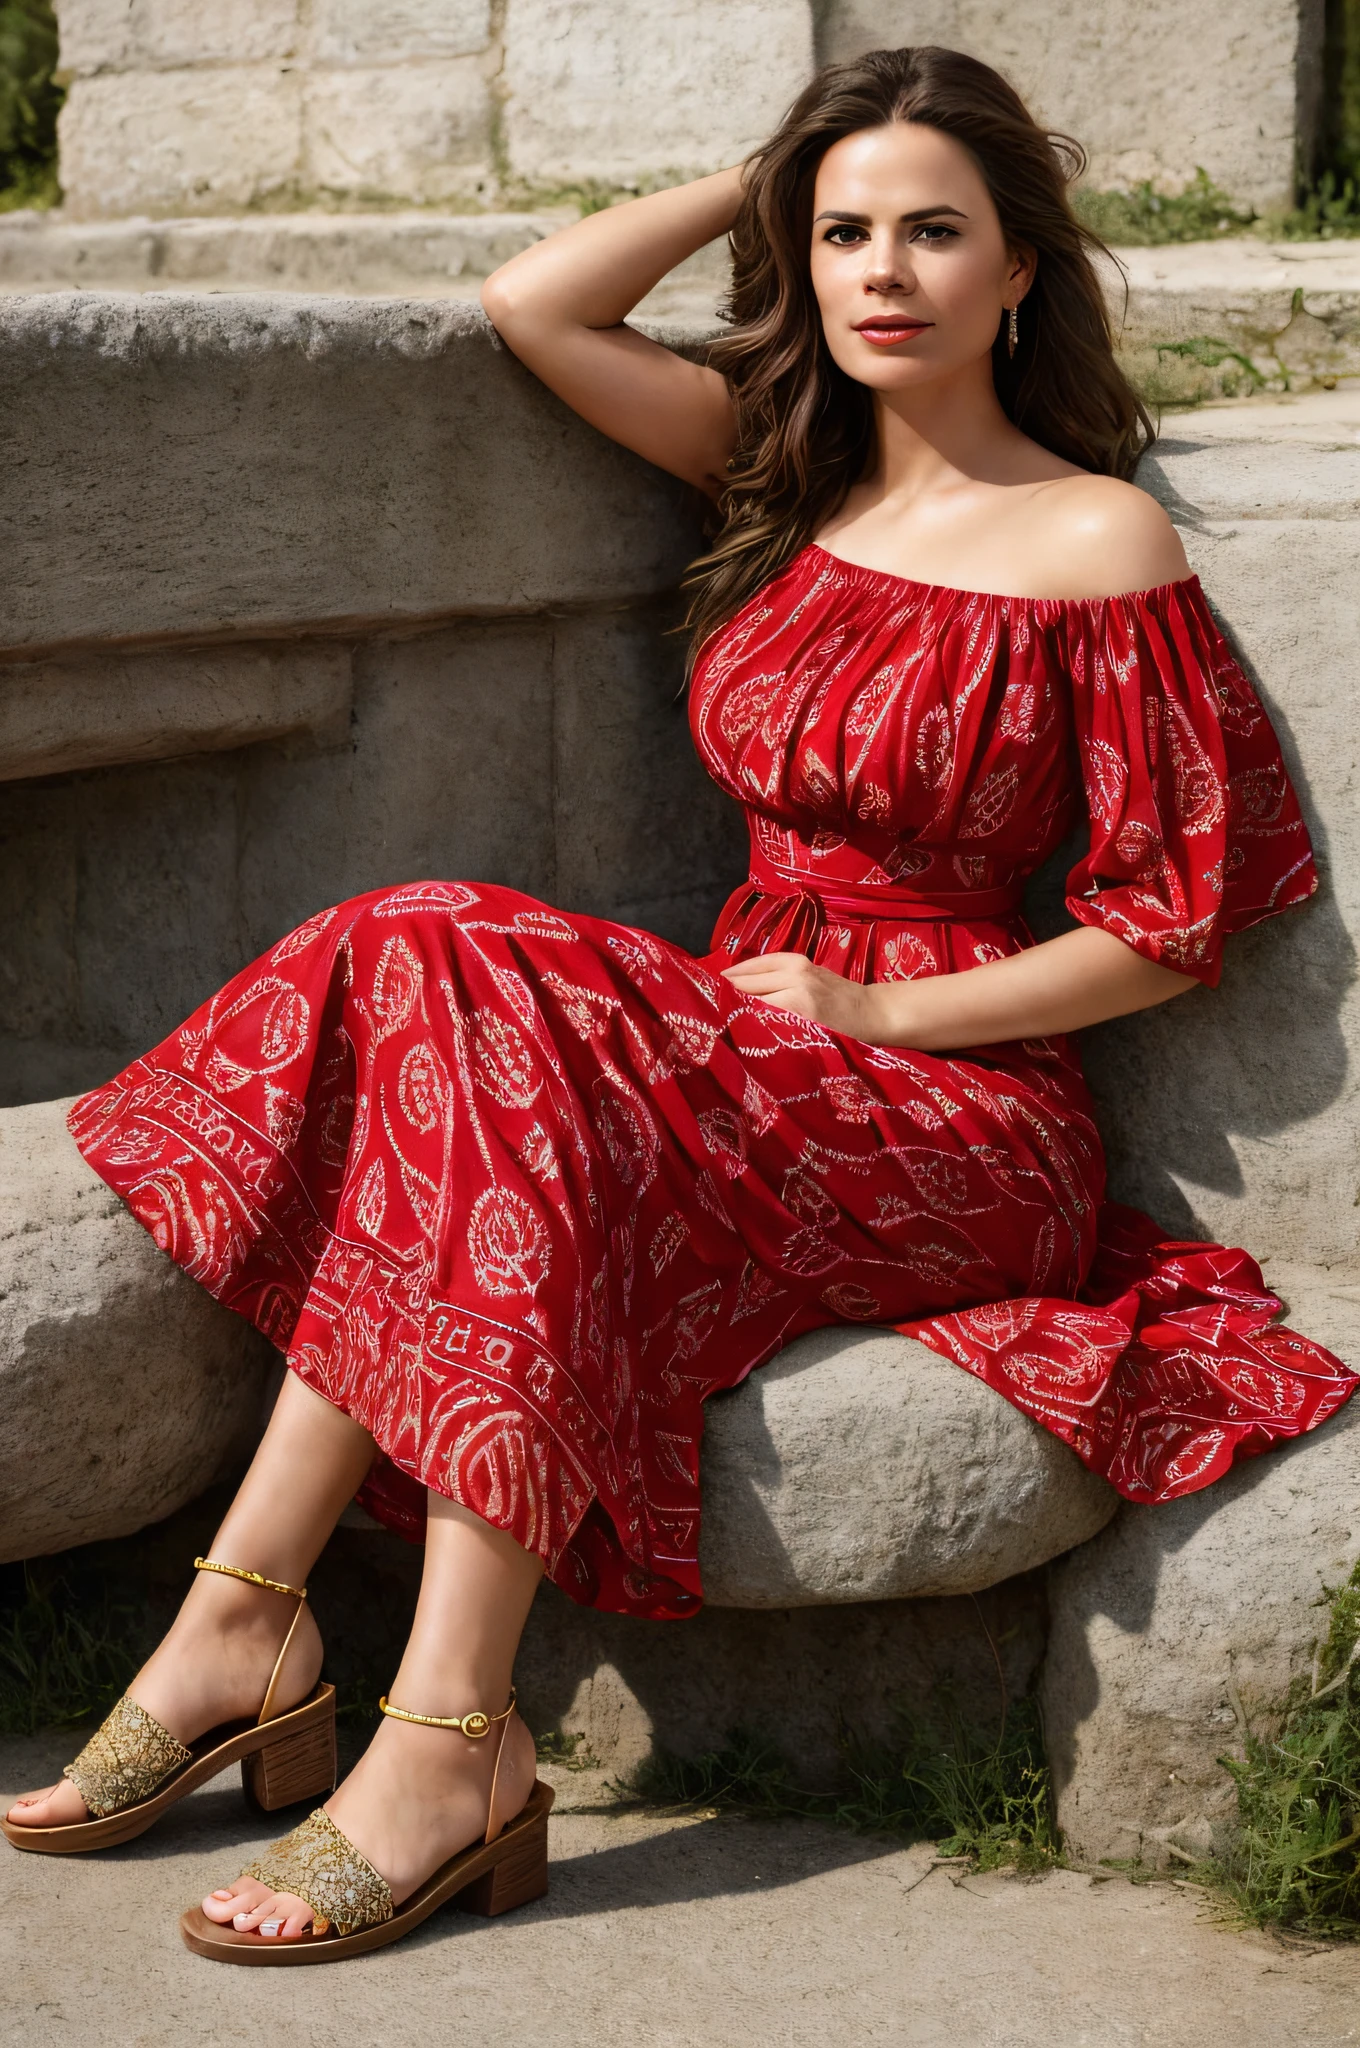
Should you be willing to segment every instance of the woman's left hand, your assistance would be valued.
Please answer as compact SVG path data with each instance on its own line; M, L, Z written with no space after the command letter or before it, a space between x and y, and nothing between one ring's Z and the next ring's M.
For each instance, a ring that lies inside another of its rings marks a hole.
M777 952L748 958L719 971L740 992L805 1017L825 1027L869 1043L878 1043L886 1020L882 1017L882 991L878 986L857 984L795 952Z

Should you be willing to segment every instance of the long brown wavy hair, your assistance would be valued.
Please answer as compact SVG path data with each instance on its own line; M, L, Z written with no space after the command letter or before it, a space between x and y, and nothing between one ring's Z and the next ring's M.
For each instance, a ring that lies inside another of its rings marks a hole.
M1092 259L1106 248L1073 214L1067 190L1085 167L1085 151L1073 138L1041 129L1011 85L991 67L958 51L925 46L871 52L854 61L825 67L798 98L776 132L745 166L745 197L731 235L734 275L723 313L729 326L707 355L729 384L737 419L737 444L718 504L717 537L684 579L692 595L687 621L696 647L815 536L874 462L876 443L872 392L839 369L827 348L809 274L812 198L816 169L829 146L852 133L898 121L919 122L951 136L970 150L986 179L1008 246L1038 252L1013 360L999 331L992 358L995 387L1007 417L1036 442L1088 471L1128 478L1155 432L1150 416L1115 361L1110 314Z

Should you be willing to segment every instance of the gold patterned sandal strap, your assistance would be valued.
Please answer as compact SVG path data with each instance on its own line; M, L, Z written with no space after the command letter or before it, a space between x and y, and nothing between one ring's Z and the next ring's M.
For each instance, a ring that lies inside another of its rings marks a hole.
M299 1588L269 1578L257 1572L201 1557L195 1557L194 1570L216 1573L237 1579L262 1589L292 1596L300 1601L307 1599L307 1587Z
M384 1695L379 1702L379 1711L384 1715L417 1725L453 1730L472 1740L484 1739L494 1724L508 1719L516 1707L516 1691L512 1685L509 1703L505 1709L492 1716L477 1709L460 1717L435 1717L407 1711L395 1706Z
M100 1820L150 1798L176 1771L191 1759L191 1751L175 1738L152 1716L126 1694L116 1705L96 1733L63 1773L75 1786L91 1815Z
M317 1809L289 1835L271 1846L242 1874L268 1886L272 1891L300 1897L313 1911L313 1932L320 1937L333 1929L341 1937L392 1919L394 1908L390 1886L340 1830L322 1807Z

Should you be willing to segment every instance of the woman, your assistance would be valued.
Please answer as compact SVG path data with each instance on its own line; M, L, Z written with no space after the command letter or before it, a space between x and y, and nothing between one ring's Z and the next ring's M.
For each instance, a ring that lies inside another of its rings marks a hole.
M517 1640L543 1571L581 1602L659 1618L696 1610L700 1406L802 1331L845 1318L909 1324L1061 1434L1133 1499L1168 1499L1334 1411L1355 1383L1337 1360L1268 1324L1276 1307L1245 1255L1167 1243L1147 1219L1101 1205L1102 1158L1069 1032L1215 982L1225 936L1314 892L1311 851L1269 724L1219 634L1166 515L1127 481L1150 426L1115 364L1091 249L1065 198L1076 146L1044 135L998 75L955 52L887 51L821 74L749 165L595 215L513 259L486 284L485 308L515 354L588 420L716 501L718 539L694 572L692 726L704 762L751 816L752 878L728 903L706 960L610 922L558 913L502 888L430 882L374 893L313 918L72 1116L81 1150L182 1264L287 1349L291 1369L257 1456L170 1633L64 1782L15 1806L5 1831L18 1846L76 1850L140 1832L189 1783L244 1755L266 1806L328 1790L332 1709L303 1581L350 1496L427 1543L416 1622L376 1739L354 1772L300 1830L184 1918L190 1946L228 1961L321 1961L397 1937L445 1897L494 1912L544 1888L547 1800L510 1686ZM705 364L685 360L622 324L630 308L692 250L733 233L733 326ZM1086 803L1092 843L1069 880L1075 929L1034 945L1018 911L1019 888Z

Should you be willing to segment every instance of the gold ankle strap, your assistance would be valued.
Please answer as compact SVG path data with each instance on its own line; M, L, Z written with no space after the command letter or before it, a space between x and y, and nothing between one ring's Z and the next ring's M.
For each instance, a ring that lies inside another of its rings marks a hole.
M512 1685L508 1705L502 1712L490 1717L479 1709L460 1717L433 1717L406 1711L391 1704L386 1695L379 1700L379 1711L384 1715L418 1725L440 1728L460 1732L469 1739L478 1740L487 1736L492 1726L508 1718L516 1706L516 1691Z
M195 1557L194 1570L212 1572L232 1577L260 1588L291 1596L303 1601L307 1596L307 1588L299 1588L273 1580L257 1572L201 1557Z

